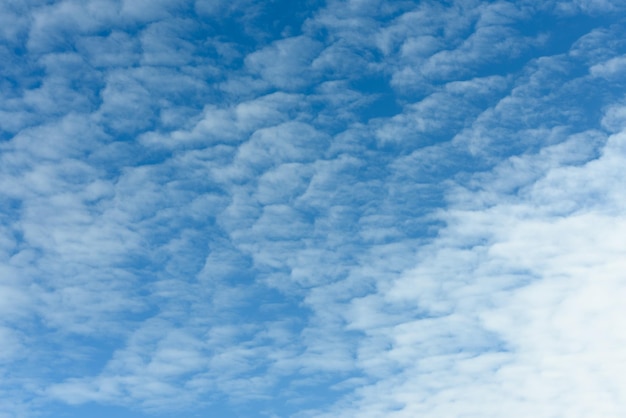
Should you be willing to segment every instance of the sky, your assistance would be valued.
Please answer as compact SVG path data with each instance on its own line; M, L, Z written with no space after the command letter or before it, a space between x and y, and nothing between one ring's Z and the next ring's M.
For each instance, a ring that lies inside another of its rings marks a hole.
M0 418L171 418L178 417L255 418L528 418L621 418L626 416L626 303L626 3L620 0L395 0L0 0Z

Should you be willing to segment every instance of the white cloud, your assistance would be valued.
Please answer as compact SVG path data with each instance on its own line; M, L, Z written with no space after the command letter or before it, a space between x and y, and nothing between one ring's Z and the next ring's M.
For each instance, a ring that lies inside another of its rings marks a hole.
M620 77L620 74L626 70L626 56L620 56L611 59L607 61L594 65L590 69L590 73L594 76L605 77L609 78L616 77Z
M494 76L464 81L447 83L441 88L414 104L406 105L404 111L400 114L382 122L376 133L377 138L382 142L414 142L413 148L422 144L427 145L436 137L442 135L450 138L467 125L468 121L485 108L475 105L481 101L493 101L509 87L506 77Z
M590 67L615 57L616 53L624 48L624 42L622 34L624 29L617 25L609 27L597 28L592 30L575 41L568 54L577 59L585 61Z
M315 77L310 65L319 52L322 46L319 42L305 36L300 36L280 40L261 50L248 55L245 60L246 66L253 75L259 75L267 82L274 86L288 91L312 83Z
M25 347L22 341L23 339L16 331L11 328L4 327L0 327L0 343L3 347L0 353L0 364L4 365L11 362L16 361L21 357ZM24 299L23 295L18 295L14 294L13 289L9 288L8 289L0 288L0 292L2 292L3 298L12 299L16 302ZM6 301L2 300L0 303L0 308L3 312L12 310L10 306L6 307ZM13 299L16 296L19 298Z
M184 33L182 29L188 30L191 27L196 26L195 22L189 19L185 20L168 19L167 21L162 21L153 23L143 30L140 37L142 54L142 64L150 66L159 65L175 67L193 63L193 56L196 48L193 43L184 39Z
M527 155L524 164L515 163L515 172L505 169L517 156L480 182L480 189L515 175L524 178L527 170L533 173L517 197L502 191L487 205L477 201L471 209L454 210L454 206L441 213L447 224L435 241L419 251L417 268L405 272L391 287L382 287L378 293L350 302L354 313L347 317L350 327L362 330L366 336L360 343L359 364L363 371L378 377L378 382L355 391L351 405L341 403L327 416L444 416L465 413L496 417L506 410L509 415L547 417L562 413L583 418L597 413L614 418L624 413L620 399L624 396L622 347L626 335L613 321L624 314L621 302L626 291L623 273L624 203L616 176L624 162L625 133L609 137L600 157L579 166L570 154L582 138L545 150L545 156ZM405 314L411 305L415 320L384 313L393 308ZM562 208L564 195L573 201L564 213ZM543 168L526 164L545 160Z
M0 4L0 33L4 42L11 43L15 43L20 38L24 36L28 29L28 5L23 2L17 3L18 2L7 3L9 2Z
M251 0L195 0L194 7L198 14L205 16L213 16L217 17L228 16L234 12L240 10L250 11L250 7L255 11L254 7Z
M32 11L32 23L30 29L28 41L28 47L31 52L37 54L65 50L74 39L75 34L89 34L102 30L116 16L118 8L116 0L92 0L88 2L79 2L72 0L65 0L42 6Z
M124 18L134 22L142 22L151 21L169 18L173 12L181 9L185 9L186 5L178 0L121 0L121 4L120 15Z
M604 13L616 13L624 10L624 6L621 2L613 0L582 0L566 1L559 0L548 3L559 13L562 13L566 15L571 15L580 12L587 13L594 15Z
M85 36L77 40L76 44L78 49L83 57L96 67L103 67L118 66L122 67L134 65L138 63L140 55L140 41L121 31L111 31L113 32L105 36Z
M626 109L621 105L613 105L608 108L602 120L602 124L604 128L612 132L620 132L626 128Z
M240 416L503 416L621 416L624 333L613 322L624 314L623 247L625 201L621 188L625 155L623 92L616 85L625 48L619 24L595 29L577 40L569 52L551 56L549 40L521 29L539 15L553 17L555 4L457 1L444 4L370 1L328 2L289 21L262 21L267 10L246 0L229 2L65 1L24 2L16 9L0 31L8 46L0 51L10 65L2 82L0 166L0 331L0 415L28 417L55 404L64 414L68 405L97 408L110 404L154 414L185 414L191 409L230 407ZM574 2L574 13L611 11L610 3Z
M168 134L149 132L140 137L141 142L150 147L182 148L195 147L201 147L211 144L223 144L236 145L246 140L251 134L260 129L267 128L286 122L290 117L296 113L302 99L301 95L278 92L262 96L246 101L241 101L233 106L224 108L216 105L207 105L199 116L192 118L185 118L185 124L193 123L193 126L181 126L176 130Z

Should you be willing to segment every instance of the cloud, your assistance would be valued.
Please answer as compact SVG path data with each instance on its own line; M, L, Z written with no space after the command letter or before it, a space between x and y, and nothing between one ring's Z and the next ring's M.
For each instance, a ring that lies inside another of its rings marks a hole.
M321 47L319 43L305 36L301 36L279 40L261 50L248 55L245 60L246 66L251 73L260 75L263 80L274 86L287 91L302 87L310 83L315 76L311 71L310 64L316 56Z
M104 30L107 24L114 19L118 9L117 2L110 0L95 0L84 3L67 0L44 5L37 7L31 12L33 21L29 33L27 46L32 53L38 54L64 51L73 42L77 34L92 34Z
M172 14L181 9L185 9L187 7L176 0L164 0L150 1L142 0L136 1L122 0L120 14L122 17L134 22L142 22L159 20L169 18Z
M624 199L619 196L619 183L611 180L623 162L623 132L608 137L600 157L579 165L569 157L581 138L543 150L541 156L526 155L525 162L547 161L541 170L514 196L502 190L492 202L474 203L469 209L454 210L455 204L441 213L448 224L434 241L419 251L417 268L405 271L393 284L385 283L378 293L352 300L348 326L366 334L359 346L358 364L364 372L377 377L376 383L363 386L329 415L398 416L435 416L464 413L498 416L505 410L517 416L551 416L559 410L581 417L597 411L619 417L622 388L619 364L624 364L620 348L626 335L610 319L622 315L619 301L625 288L621 278ZM481 189L511 176L508 171L497 171L480 181ZM535 168L515 164L515 174L521 177ZM571 199L564 209L563 197ZM477 403L475 399L486 399L488 403ZM517 158L503 162L504 167Z
M605 62L601 63L595 65L590 68L590 73L595 76L606 77L619 77L619 74L624 71L624 67L626 66L626 57L620 56L611 59Z
M118 66L123 67L137 64L140 56L140 42L136 39L125 33L120 31L115 31L105 36L89 36L81 37L77 42L77 48L82 56L92 65L96 67L114 67Z
M610 0L577 0L572 2L557 1L550 4L557 12L567 15L571 15L579 12L588 13L592 15L595 15L603 13L607 13L618 12L623 9L623 5L618 2Z
M434 92L416 103L406 106L403 112L384 122L382 126L378 128L376 134L381 142L418 142L421 138L422 145L427 145L437 138L454 136L454 131L458 132L473 117L484 108L476 106L479 102L492 101L508 88L507 78L498 76L448 83L438 91ZM427 133L427 139L423 134Z
M184 40L185 33L179 30L184 27L193 27L196 23L191 20L176 21L175 19L169 19L166 21L161 21L150 24L147 28L142 31L141 36L142 64L152 66L158 65L167 66L181 66L192 63L195 50L193 43Z
M616 2L519 3L469 1L388 3L379 1L272 2L262 6L248 2L62 1L3 5L0 53L4 63L0 105L0 346L0 416L99 415L116 406L121 413L156 415L215 414L222 416L482 416L622 416L624 335L614 323L623 313L623 244L624 91L619 80L626 51Z
M23 37L28 29L27 17L28 13L28 8L26 4L22 3L6 3L1 6L1 14L2 38L4 42L12 43L16 42L19 38Z

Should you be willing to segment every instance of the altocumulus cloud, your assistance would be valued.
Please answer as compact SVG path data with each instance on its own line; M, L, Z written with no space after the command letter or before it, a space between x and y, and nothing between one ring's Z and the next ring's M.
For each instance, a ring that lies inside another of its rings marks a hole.
M376 0L236 1L25 0L0 3L0 363L0 417L196 416L244 417L622 417L626 415L626 333L618 321L626 315L626 200L623 169L626 164L626 10L621 2L608 0L385 2Z

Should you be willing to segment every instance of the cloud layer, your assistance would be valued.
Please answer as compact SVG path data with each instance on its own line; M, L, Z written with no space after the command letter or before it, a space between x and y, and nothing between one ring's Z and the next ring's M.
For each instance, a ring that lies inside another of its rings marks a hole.
M623 315L626 222L622 167L626 164L625 40L620 1L433 2L331 1L255 2L73 0L23 1L0 5L0 72L0 417L167 416L210 414L219 416L324 417L623 417L626 403Z

